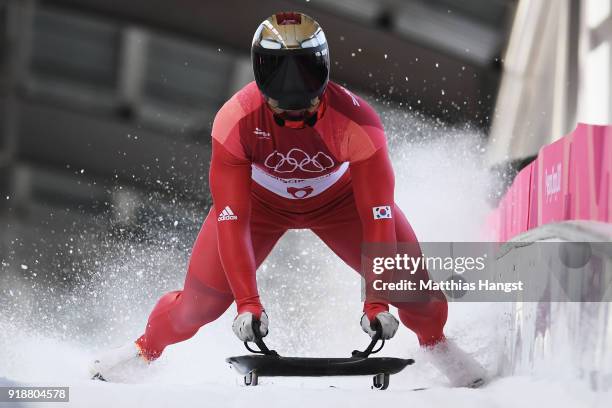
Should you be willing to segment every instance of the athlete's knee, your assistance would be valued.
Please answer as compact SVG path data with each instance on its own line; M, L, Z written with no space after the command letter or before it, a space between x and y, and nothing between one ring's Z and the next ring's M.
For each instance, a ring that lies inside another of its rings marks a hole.
M196 334L200 327L218 318L229 306L233 300L233 296L229 293L218 292L214 289L189 285L182 291L176 291L165 294L159 300L149 318L144 335L136 341L143 355L150 360L158 358L167 346L190 338Z
M177 301L177 307L171 312L171 316L176 325L180 327L200 327L215 320L224 313L233 301L233 294L226 292L222 292L198 282L189 282Z
M149 317L149 321L166 314L174 307L175 307L181 295L182 291L173 291L163 295L158 301Z
M161 323L168 328L177 333L183 333L187 334L195 331L205 324L215 320L229 307L233 300L231 293L219 292L209 287L189 285L182 291L176 291L170 292L162 296L157 303L150 316L148 321L149 325L157 323Z

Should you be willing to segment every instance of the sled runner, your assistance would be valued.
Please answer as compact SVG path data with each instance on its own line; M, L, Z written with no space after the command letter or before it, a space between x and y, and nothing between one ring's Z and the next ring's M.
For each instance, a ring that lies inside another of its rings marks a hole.
M254 350L245 341L245 347L254 354L230 357L225 360L240 374L244 376L244 383L248 386L257 386L259 377L292 376L304 377L347 376L373 375L373 389L386 390L390 381L390 375L398 373L406 367L414 363L414 359L406 359L386 357L369 357L381 350L384 345L384 340L380 340L382 331L378 329L369 346L363 351L354 350L349 358L319 358L287 357L281 356L275 351L268 348L259 336L255 342L260 350ZM379 341L383 341L375 351L374 349Z

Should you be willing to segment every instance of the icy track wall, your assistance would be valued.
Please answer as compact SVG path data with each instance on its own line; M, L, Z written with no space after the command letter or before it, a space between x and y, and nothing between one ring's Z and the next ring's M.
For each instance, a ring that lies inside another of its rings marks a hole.
M579 124L572 133L552 144L542 147L536 160L522 170L487 221L488 236L512 248L497 260L500 267L536 273L551 266L567 270L556 272L564 274L576 293L586 296L595 290L602 294L610 290L612 279L612 251L591 252L590 245L573 247L590 255L587 267L597 269L597 281L588 281L581 276L572 275L571 267L562 265L539 251L536 245L524 244L539 241L583 242L612 241L612 126L598 126ZM505 342L503 361L500 365L504 374L536 374L586 380L594 390L612 389L612 309L607 302L551 302L550 299L560 299L560 289L548 281L548 290L538 302L524 302L518 297L516 303L509 304L508 335Z

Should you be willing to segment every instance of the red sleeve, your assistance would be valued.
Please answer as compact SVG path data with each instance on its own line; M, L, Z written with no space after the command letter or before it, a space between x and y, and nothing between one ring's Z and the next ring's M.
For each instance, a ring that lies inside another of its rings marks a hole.
M251 194L251 161L237 158L226 150L220 143L213 139L213 150L210 171L210 185L215 211L219 213L226 212L231 215L217 219L218 249L221 261L236 302L238 314L245 312L250 312L259 317L263 309L260 302L256 280L256 269L250 231Z
M250 312L259 318L263 309L259 297L256 280L256 269L250 231L251 201L251 162L245 156L240 144L239 122L244 112L236 99L232 98L218 113L213 124L212 154L209 178L209 183L215 210L219 217L217 221L218 249L221 261L236 302L238 313Z
M348 159L350 167L353 189L356 203L363 227L363 241L367 243L396 243L395 225L393 215L389 218L374 218L374 209L378 207L390 207L393 212L394 200L394 174L388 154L386 139L381 121L376 113L371 107L361 100L359 123L353 122L348 127Z
M355 163L351 163L350 169L355 200L363 228L363 241L367 243L396 243L395 223L393 218L394 196L394 174L386 148L381 148L368 159ZM391 218L375 218L375 210L381 207L391 207Z
M379 120L367 126L362 126L350 136L354 139L349 143L351 155L349 156L351 160L350 169L353 189L356 205L362 225L363 233L362 242L367 243L396 243L396 234L394 214L394 187L395 183L394 174L388 154L384 132ZM367 295L364 310L371 321L380 312L388 310L388 303L382 299L375 299ZM390 210L390 217L377 217L376 213L381 211L385 214ZM391 247L390 252L395 252Z

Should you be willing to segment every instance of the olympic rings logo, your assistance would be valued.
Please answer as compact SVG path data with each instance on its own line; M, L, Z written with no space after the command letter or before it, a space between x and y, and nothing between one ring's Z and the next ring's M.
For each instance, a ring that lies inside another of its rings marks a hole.
M304 172L315 173L320 173L332 168L335 164L332 158L328 155L322 152L318 152L312 157L302 150L297 148L292 149L285 155L275 150L265 159L264 164L267 168L271 169L278 173L291 173L299 169Z

